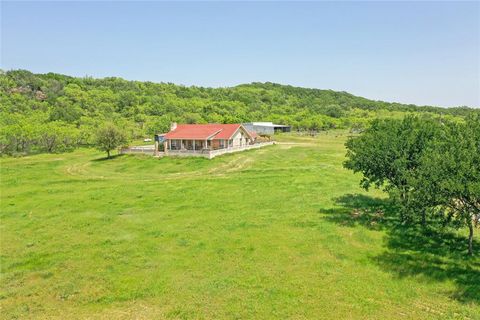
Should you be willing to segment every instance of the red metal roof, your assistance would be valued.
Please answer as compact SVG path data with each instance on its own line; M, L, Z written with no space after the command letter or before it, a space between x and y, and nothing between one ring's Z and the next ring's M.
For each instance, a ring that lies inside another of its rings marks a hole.
M195 139L199 140L214 139L230 139L233 135L241 126L240 124L180 124L173 130L169 132L165 135L165 139Z

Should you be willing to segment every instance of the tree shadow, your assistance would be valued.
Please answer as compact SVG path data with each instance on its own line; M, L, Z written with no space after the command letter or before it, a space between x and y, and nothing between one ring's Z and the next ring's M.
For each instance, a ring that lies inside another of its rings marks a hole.
M113 160L117 158L123 157L125 155L123 154L115 154L117 155L112 155L109 157L106 156L104 157L93 159L90 161L95 162L100 162L104 161Z
M334 199L336 206L335 208L321 209L320 213L326 214L325 219L338 224L352 227L358 225L362 225L370 229L381 230L391 227L398 223L395 213L398 208L387 199L375 198L360 194L347 194Z
M478 251L474 257L467 256L467 238L441 226L435 225L423 228L419 226L401 224L397 217L399 208L386 199L375 198L359 194L348 194L341 197L334 199L337 207L333 209L321 209L320 213L325 214L327 220L344 226L354 227L359 225L376 230L384 230L386 234L386 251L378 256L373 257L372 261L383 269L400 278L420 276L427 281L451 281L456 284L457 289L449 293L450 297L464 303L480 303L480 259L478 253L480 246L479 241L475 240L474 247Z
M458 288L450 293L451 298L464 302L473 302L480 303L480 260L478 256L468 257L467 252L467 238L448 231L431 228L424 229L404 226L398 226L387 231L387 251L378 256L373 258L376 263L384 269L395 273L398 278L402 278L420 275L428 280L439 281L453 281ZM480 248L477 240L473 247Z

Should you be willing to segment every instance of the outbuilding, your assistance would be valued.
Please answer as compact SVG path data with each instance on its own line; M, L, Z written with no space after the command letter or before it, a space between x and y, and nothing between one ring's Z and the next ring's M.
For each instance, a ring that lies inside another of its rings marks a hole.
M251 122L249 123L244 123L243 125L247 130L251 132L255 132L260 135L273 135L278 132L289 132L291 131L291 127L287 125L275 124L271 122Z

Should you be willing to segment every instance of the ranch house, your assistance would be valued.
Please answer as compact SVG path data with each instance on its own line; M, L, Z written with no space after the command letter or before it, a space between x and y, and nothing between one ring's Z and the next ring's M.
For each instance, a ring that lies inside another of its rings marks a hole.
M155 149L159 151L159 144L163 142L163 154L157 153L164 156L199 156L208 158L212 158L221 154L235 152L264 146L274 143L272 142L256 143L257 133L247 131L243 125L239 124L179 124L173 123L169 132L156 139L156 144Z

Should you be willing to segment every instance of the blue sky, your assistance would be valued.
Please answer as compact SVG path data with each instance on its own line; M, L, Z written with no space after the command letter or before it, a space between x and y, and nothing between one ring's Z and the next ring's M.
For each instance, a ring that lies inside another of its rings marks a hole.
M480 2L123 2L1 2L1 68L5 70L23 68L39 73L54 72L77 76L118 76L128 79L205 86L228 86L256 81L268 81L299 86L346 91L368 98L409 103L449 106L466 105L480 107Z

